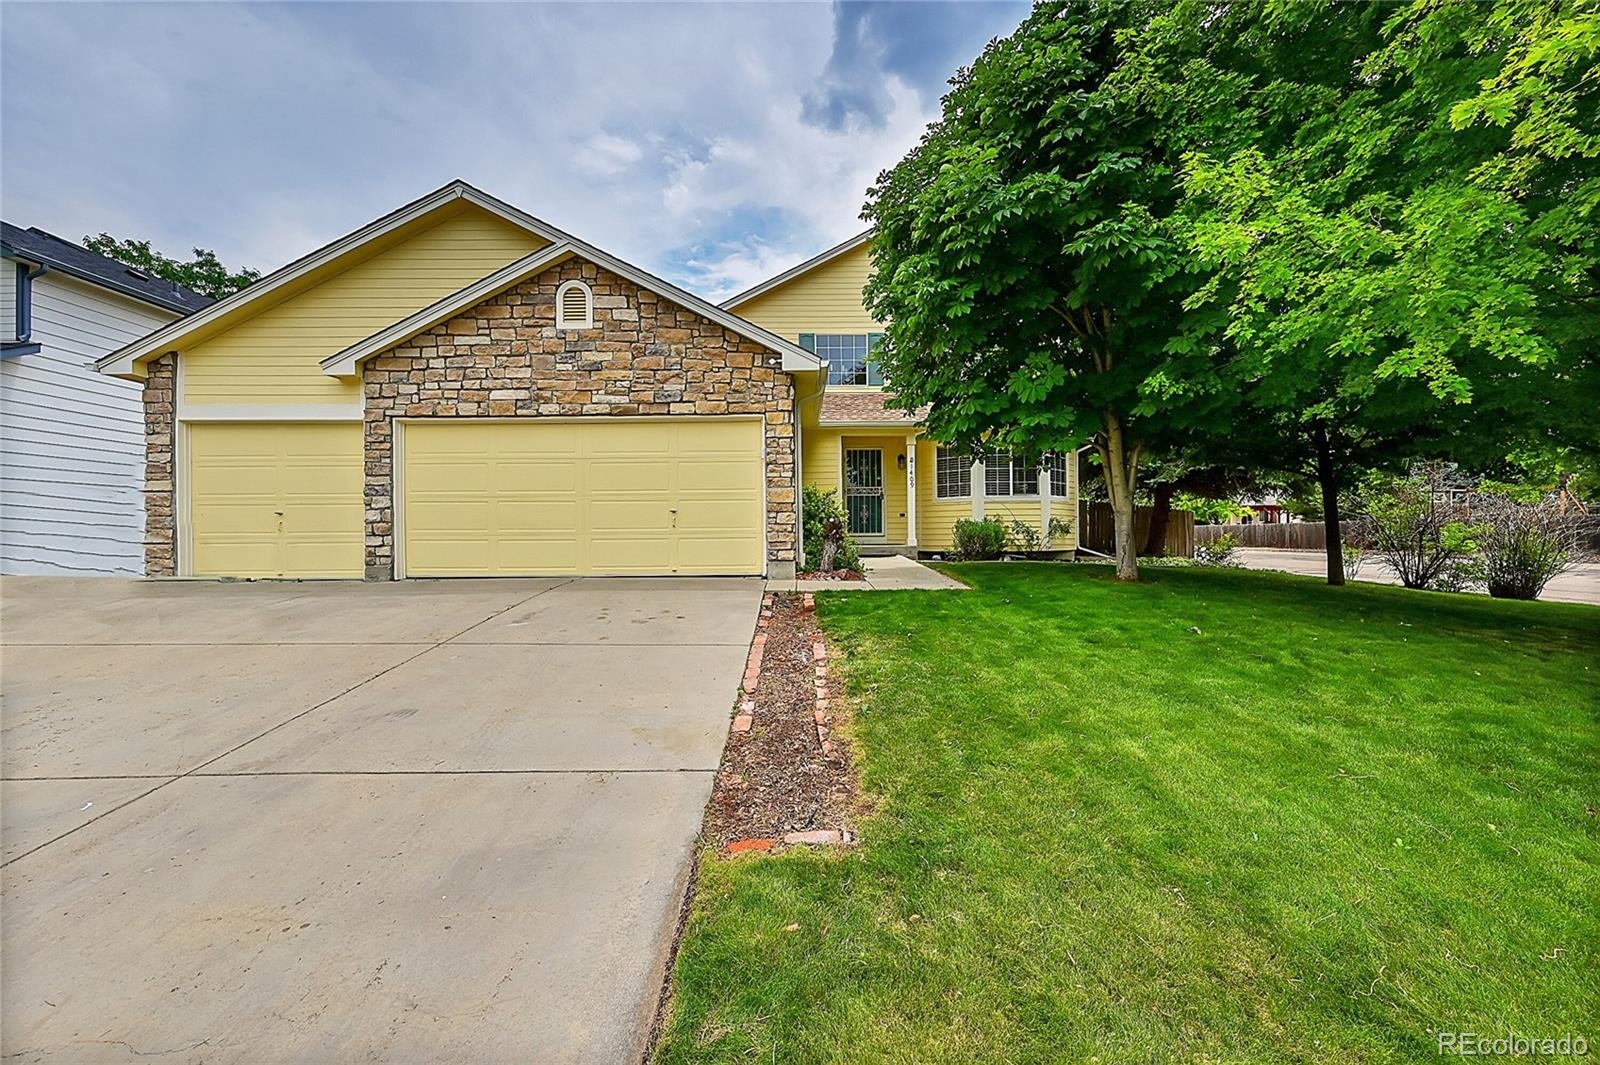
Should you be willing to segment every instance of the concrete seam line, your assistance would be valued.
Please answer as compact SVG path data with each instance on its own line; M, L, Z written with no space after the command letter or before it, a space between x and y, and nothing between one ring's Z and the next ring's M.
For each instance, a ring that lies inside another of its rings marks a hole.
M144 798L180 779L198 774L205 767L286 726L400 667L409 663L456 638L541 595L573 582L569 580L534 593L526 598L494 612L450 637L427 646L421 650L381 670L320 702L297 713L260 733L205 761L185 773L178 774L66 831L0 863L0 868L4 868L95 823L99 820Z
M716 774L716 767L679 766L675 767L557 768L419 770L309 770L191 771L169 777L163 774L143 774L82 776L14 777L0 778L6 783L32 783L78 781L156 780L169 782L190 777L211 779L296 776L452 776L497 775L579 775Z

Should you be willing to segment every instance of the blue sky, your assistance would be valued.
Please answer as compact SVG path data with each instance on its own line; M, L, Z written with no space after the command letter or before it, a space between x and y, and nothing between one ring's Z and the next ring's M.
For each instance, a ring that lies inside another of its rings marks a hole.
M1026 16L1021 3L738 4L189 3L59 4L6 2L0 9L0 210L12 224L36 225L73 240L101 231L149 239L171 254L208 246L229 263L272 269L457 176L709 298L732 294L858 231L863 192L879 170L897 161L935 114L949 74Z

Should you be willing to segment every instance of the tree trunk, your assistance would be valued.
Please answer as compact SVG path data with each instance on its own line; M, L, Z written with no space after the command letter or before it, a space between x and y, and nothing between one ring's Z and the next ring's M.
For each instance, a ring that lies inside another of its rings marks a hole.
M1103 413L1103 429L1096 443L1102 462L1102 470L1113 515L1117 580L1138 581L1135 511L1135 487L1139 446L1127 446L1120 417L1108 410Z
M1154 499L1150 523L1142 552L1146 556L1160 557L1166 555L1166 542L1176 485L1169 483L1156 485L1153 490Z
M1327 581L1329 585L1337 586L1345 584L1342 536L1338 499L1339 484L1325 423L1320 418L1313 423L1313 439L1316 450L1317 477L1321 491L1325 526Z

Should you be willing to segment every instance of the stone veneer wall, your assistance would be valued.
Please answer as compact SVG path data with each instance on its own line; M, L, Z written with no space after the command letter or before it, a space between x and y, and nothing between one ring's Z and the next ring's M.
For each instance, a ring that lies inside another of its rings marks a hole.
M767 555L770 569L777 575L794 564L797 529L795 434L791 378L781 370L781 355L591 263L571 258L363 364L366 482L366 572L369 580L393 577L393 418L763 414L764 418L767 492ZM555 327L555 292L568 279L582 279L593 288L595 329L558 331Z
M145 576L174 576L176 572L176 533L174 499L176 372L176 355L168 353L148 363L142 394L146 439L146 463L144 485L145 524Z

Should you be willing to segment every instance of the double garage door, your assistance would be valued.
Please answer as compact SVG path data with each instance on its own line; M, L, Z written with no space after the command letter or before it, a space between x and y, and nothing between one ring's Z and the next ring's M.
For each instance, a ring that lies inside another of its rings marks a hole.
M761 423L756 419L659 419L548 422L423 421L403 423L396 443L401 472L396 488L398 572L413 577L498 576L558 574L761 574L764 570L764 488ZM360 577L363 571L362 429L358 424L228 424L190 426L192 572L196 575L315 577Z

